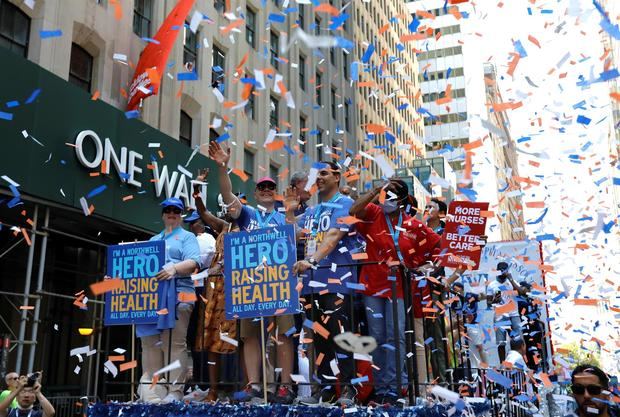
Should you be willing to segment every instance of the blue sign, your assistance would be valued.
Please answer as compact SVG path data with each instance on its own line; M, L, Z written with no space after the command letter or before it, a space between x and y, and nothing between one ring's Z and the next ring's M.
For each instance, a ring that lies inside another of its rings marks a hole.
M104 322L106 326L112 325L145 324L156 323L158 319L158 282L155 277L162 268L165 262L165 241L152 241L129 244L108 246L107 261L107 275L112 278L122 278L123 286L105 294L105 303Z
M292 269L296 259L295 231L292 225L263 228L247 232L230 233L225 235L224 244L225 305L226 319L249 318L297 313L299 305L299 296L296 287L298 278L292 274Z

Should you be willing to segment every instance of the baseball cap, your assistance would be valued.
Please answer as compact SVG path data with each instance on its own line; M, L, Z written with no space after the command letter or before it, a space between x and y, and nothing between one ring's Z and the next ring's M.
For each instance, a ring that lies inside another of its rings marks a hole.
M192 211L191 213L186 216L183 220L186 223L190 223L196 220L200 219L200 218L199 214L195 211Z
M264 182L269 182L275 184L273 185L277 185L276 181L271 178L271 177L266 176L261 178L256 182L256 186L257 185Z
M497 270L504 272L504 271L508 270L509 266L508 263L504 262L499 262L497 265Z
M159 205L161 205L163 209L164 208L172 206L178 208L183 211L184 209L184 204L181 199L177 198L169 198L165 200Z

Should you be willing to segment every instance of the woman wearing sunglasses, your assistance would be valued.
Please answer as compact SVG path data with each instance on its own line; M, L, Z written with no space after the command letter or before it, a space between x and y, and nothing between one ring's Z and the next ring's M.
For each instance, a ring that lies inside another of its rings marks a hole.
M610 405L609 377L599 368L593 365L584 364L576 367L573 371L571 377L571 389L578 406L576 411L579 417L617 417L619 412Z
M200 261L200 249L195 235L182 227L182 214L184 210L184 204L179 198L169 198L162 202L162 219L165 227L162 232L152 237L150 241L165 240L165 267L155 276L159 282L159 310L167 309L168 313L159 315L158 324L137 325L137 334L142 343L142 364L145 374L141 380L140 398L145 402L158 403L168 403L182 400L187 367L186 339L189 320L194 306L195 292L190 276L196 269ZM182 366L170 371L170 385L162 393L162 386L150 388L150 381L154 373L168 364L174 363L178 359Z

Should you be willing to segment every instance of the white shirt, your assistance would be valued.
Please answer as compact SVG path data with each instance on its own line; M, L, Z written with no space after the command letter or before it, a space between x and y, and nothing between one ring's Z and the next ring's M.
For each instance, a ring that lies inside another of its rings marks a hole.
M510 363L514 366L512 367L522 370L526 370L528 369L524 359L522 355L518 352L513 350L510 350L507 355L505 361Z
M502 292L501 296L502 304L507 304L512 300L514 304L514 308L509 312L499 317L496 317L495 321L500 321L504 318L511 317L519 317L518 309L518 304L517 299L515 295L507 295L506 292L511 291L515 291L512 285L508 279L502 283L501 283L496 279L489 283L486 290L486 295L492 297L498 292Z
M215 238L208 233L203 233L197 236L200 252L200 263L199 268L200 270L211 267L210 266L213 258L215 254L215 250L216 242Z

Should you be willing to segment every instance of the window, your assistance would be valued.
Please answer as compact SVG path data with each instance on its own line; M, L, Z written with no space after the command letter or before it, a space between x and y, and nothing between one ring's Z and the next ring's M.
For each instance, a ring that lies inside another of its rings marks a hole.
M4 47L27 58L29 38L30 26L30 18L16 6L6 1L0 0L0 46Z
M269 176L276 181L276 185L278 182L278 175L279 169L276 165L272 164L270 164L269 171Z
M278 34L271 30L270 35L270 48L271 58L270 58L272 66L277 70L278 68L278 56L279 38Z
M348 74L348 55L343 49L342 59L343 57L342 63L342 67L343 75L344 79L348 80L349 79Z
M344 117L345 129L346 131L350 131L350 119L349 121L350 113L350 107L349 102L347 99L344 104Z
M91 92L93 60L93 58L87 51L73 42L71 50L70 65L69 82L81 88L90 93Z
M322 77L321 73L318 71L316 72L315 87L316 95L317 105L322 106L322 87L321 89L322 83Z
M248 100L248 102L245 107L245 113L248 118L252 120L256 120L256 105L254 92L254 88L252 88Z
M252 152L248 149L244 149L244 171L247 176L251 179L253 175L254 169L254 164L255 156L253 152Z
M190 72L197 72L198 64L198 46L199 32L193 33L189 27L189 23L184 24L184 33L183 56L183 62L186 69Z
M209 134L209 142L211 142L215 140L220 136L218 132L215 129L211 128L210 127Z
M192 139L192 119L185 111L181 110L180 118L179 141L189 147L191 147Z
M246 10L246 41L253 47L251 48L256 48L255 36L256 24L256 13L252 9L248 8Z
M270 105L269 120L269 124L270 128L276 128L278 124L279 114L279 104L278 100L274 96L270 96Z
M151 36L151 24L153 8L152 5L152 0L135 0L134 5L133 26L133 30L135 34L142 38Z
M315 35L320 35L320 28L321 20L319 17L315 17L315 27L314 29Z
M336 55L335 48L331 46L329 54L330 56L330 63L335 66L336 64Z
M217 87L223 94L224 91L224 84L223 79L225 72L225 62L226 56L224 52L218 47L214 45L213 47L212 64L212 72L211 83L213 87Z
M301 89L305 91L306 87L306 58L302 55L300 53L299 60L299 77Z
M304 116L300 116L299 123L299 137L300 145L300 151L305 154L306 153L306 149L307 141L306 134L307 124L306 119Z
M333 87L331 87L331 115L333 119L336 119L336 89Z
M316 140L317 145L323 143L323 129L316 129L318 130L317 137L317 142ZM320 147L321 151L321 159L324 159L326 154L325 154L324 150L324 146L322 146Z
M225 0L214 0L214 9L220 13L223 13L225 10Z
M298 5L297 3L299 9L298 13L299 21L299 27L303 30L305 30L305 9L303 5L298 3Z

